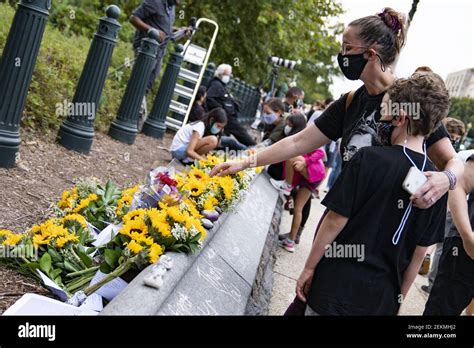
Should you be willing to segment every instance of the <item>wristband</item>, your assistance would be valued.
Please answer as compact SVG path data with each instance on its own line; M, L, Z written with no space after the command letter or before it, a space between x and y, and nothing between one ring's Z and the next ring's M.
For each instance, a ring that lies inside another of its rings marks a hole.
M448 177L449 183L449 190L454 190L456 186L457 182L457 179L453 172L449 170L446 170L442 172Z

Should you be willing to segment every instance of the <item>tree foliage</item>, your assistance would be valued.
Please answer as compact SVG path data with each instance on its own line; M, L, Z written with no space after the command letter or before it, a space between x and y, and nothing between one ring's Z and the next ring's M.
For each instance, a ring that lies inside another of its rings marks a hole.
M278 85L294 80L305 90L307 103L328 96L332 76L340 72L332 62L340 47L335 37L343 30L334 19L343 11L338 3L328 0L183 0L177 8L177 27L186 26L191 17L205 17L215 20L220 26L219 34L210 59L217 64L228 63L234 66L234 75L253 85L262 85L268 89L271 67L266 61L270 55L292 60L301 60L302 64L292 71L282 67L280 71ZM32 127L57 128L61 120L56 117L54 105L66 99L71 100L99 19L105 15L105 8L112 3L121 7L119 42L115 50L108 80L103 94L96 124L99 128L105 128L114 117L129 76L129 70L114 71L121 66L126 58L133 58L131 42L136 29L127 21L133 11L143 0L53 0L50 14L28 97L23 124ZM0 34L0 52L3 48L10 26L17 0L0 0L2 10ZM210 26L203 25L195 36L197 43L206 46L210 39ZM155 83L154 92L160 83Z

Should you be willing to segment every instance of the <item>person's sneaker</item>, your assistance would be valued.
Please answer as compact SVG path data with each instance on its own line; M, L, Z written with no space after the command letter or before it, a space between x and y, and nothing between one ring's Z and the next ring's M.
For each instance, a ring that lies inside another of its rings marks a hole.
M288 251L289 252L294 252L295 250L295 242L290 240L287 238L285 239L279 243L281 247Z
M429 294L431 290L429 286L427 285L422 285L421 288L422 290Z
M286 239L290 236L290 233L286 233L282 234L279 234L278 237L279 241L282 241Z
M273 187L281 192L283 195L288 196L291 194L292 189L291 185L286 182L287 181L281 180L279 181L272 178L270 178L270 181Z

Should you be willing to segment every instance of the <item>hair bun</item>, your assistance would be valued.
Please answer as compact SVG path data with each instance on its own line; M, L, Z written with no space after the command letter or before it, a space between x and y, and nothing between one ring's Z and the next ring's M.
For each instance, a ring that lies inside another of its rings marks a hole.
M385 22L385 24L395 32L397 32L402 29L402 24L399 17L395 14L391 13L388 9L384 9L384 11L380 13L376 14Z

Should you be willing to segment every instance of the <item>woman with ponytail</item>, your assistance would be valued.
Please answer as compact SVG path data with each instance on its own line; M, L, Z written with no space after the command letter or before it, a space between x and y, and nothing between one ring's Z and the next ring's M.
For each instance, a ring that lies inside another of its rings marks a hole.
M405 34L405 17L391 8L385 8L382 12L355 20L345 28L340 52L337 59L342 73L350 80L361 80L364 84L357 90L344 95L333 103L311 124L302 132L286 138L267 148L244 162L226 163L216 166L211 174L227 175L253 166L262 166L283 161L312 151L323 146L331 141L341 140L340 152L343 160L342 170L361 147L383 145L377 135L377 129L380 123L382 100L386 92L396 79L392 71L406 39ZM428 179L410 198L415 208L428 209L449 191L455 188L457 180L461 178L464 170L463 165L456 157L456 153L451 144L449 136L444 126L439 126L426 140L427 155L439 171L423 172ZM306 304L296 298L287 311L286 315L302 315ZM322 215L319 224L325 219L326 214Z

